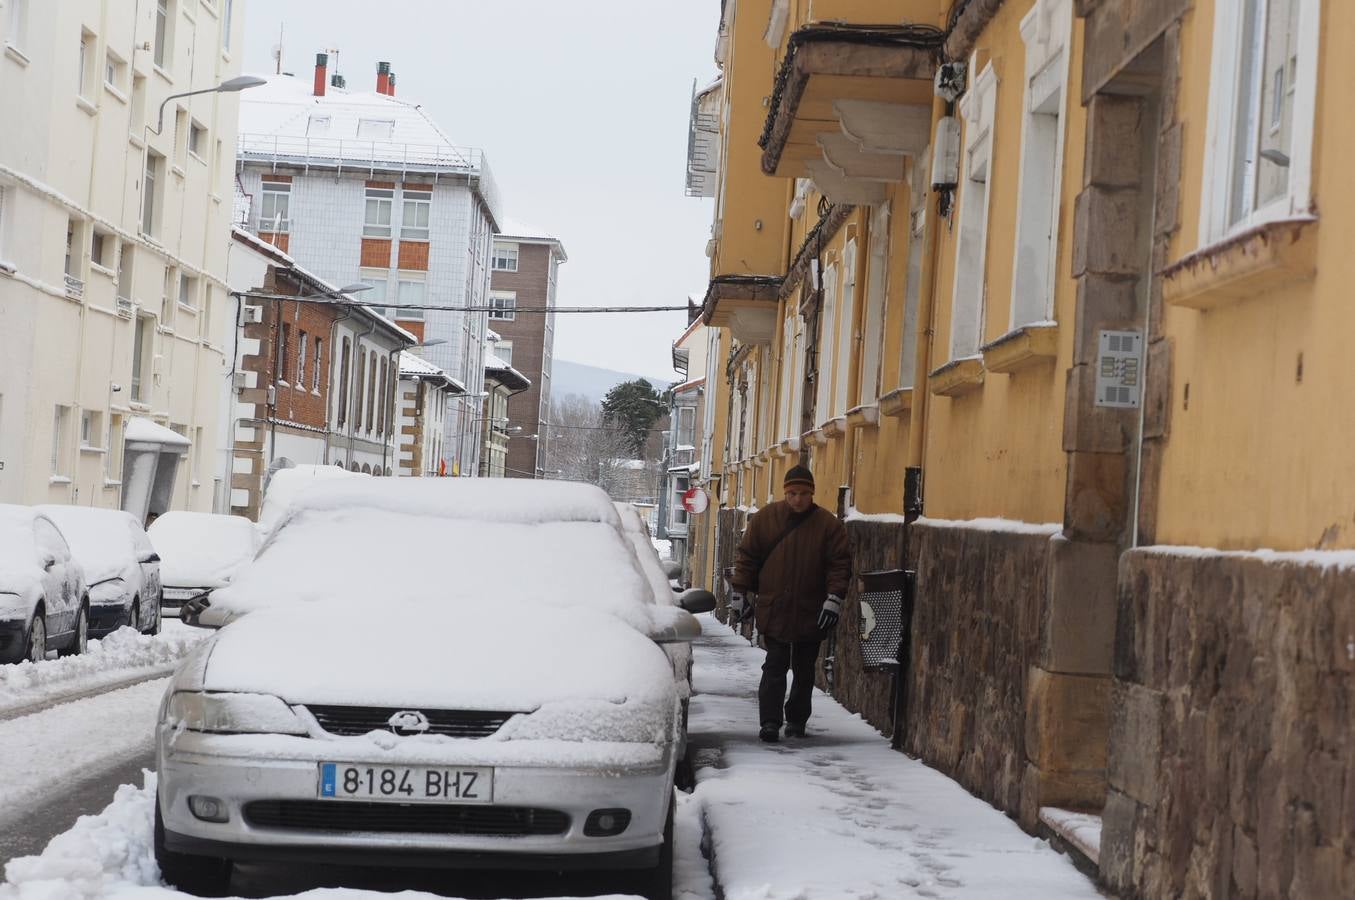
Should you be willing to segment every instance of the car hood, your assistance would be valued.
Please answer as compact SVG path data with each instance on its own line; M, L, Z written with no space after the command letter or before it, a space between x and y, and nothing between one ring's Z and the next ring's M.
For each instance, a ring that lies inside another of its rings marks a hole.
M35 566L27 567L5 564L0 561L0 619L8 619L18 616L27 617L32 610L33 604L42 592L41 570Z
M203 676L204 690L269 693L293 703L526 711L560 700L593 699L672 701L674 686L670 664L658 645L616 617L590 609L563 609L540 604L506 602L487 597L479 604L441 604L425 601L401 602L375 597L368 604L307 602L256 611L228 625L217 636Z

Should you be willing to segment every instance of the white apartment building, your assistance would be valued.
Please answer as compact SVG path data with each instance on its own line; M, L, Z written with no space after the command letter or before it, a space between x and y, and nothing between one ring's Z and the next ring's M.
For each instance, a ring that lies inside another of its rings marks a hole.
M0 502L52 502L124 508L142 517L171 508L211 510L226 499L212 464L223 363L221 318L226 306L225 262L229 236L238 96L211 90L238 74L244 3L234 0L0 0L0 430Z
M372 289L355 296L360 302L384 306L386 314L427 344L421 355L466 387L466 394L450 397L444 421L444 447L449 471L473 475L479 468L480 449L476 419L483 393L487 311L423 310L420 305L488 307L491 241L497 228L495 185L481 151L456 146L418 105L396 98L388 64L380 65L375 90L347 90L327 73L327 56L321 53L312 76L268 76L268 85L247 93L242 102L236 185L244 227L282 248L300 264L333 284L366 283Z

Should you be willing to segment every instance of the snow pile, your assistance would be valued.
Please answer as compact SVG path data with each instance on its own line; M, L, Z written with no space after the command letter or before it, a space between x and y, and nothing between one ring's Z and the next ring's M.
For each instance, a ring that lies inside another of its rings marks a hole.
M225 585L239 568L252 557L259 544L258 532L254 524L244 517L182 511L171 511L158 518L151 526L148 533L161 559L162 584L169 587L192 587L213 588Z
M807 739L768 745L758 742L756 689L762 654L708 616L702 618L706 636L696 650L696 694L692 699L691 738L694 746L718 748L719 766L698 769L695 799L701 803L717 876L727 900L830 900L920 897L1021 900L1067 900L1100 896L1091 883L1045 842L1025 834L1013 821L935 770L894 751L877 731L817 691Z
M208 635L208 631L166 621L164 633L154 636L143 635L128 627L121 627L100 640L90 640L85 654L32 663L27 661L0 667L0 714L18 707L27 707L56 697L87 690L124 680L130 675L161 672L168 674L194 645Z
M979 518L963 520L953 520L922 517L916 520L917 525L937 528L978 530L1033 535L1045 535L1050 536L1060 533L1062 529L1061 523L1032 523L1019 520L1000 518Z

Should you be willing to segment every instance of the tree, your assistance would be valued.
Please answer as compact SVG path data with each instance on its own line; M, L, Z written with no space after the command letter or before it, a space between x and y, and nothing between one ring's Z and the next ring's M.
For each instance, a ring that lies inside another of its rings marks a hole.
M616 385L608 393L602 402L602 415L604 423L615 424L627 440L631 456L637 458L642 456L654 425L667 412L659 392L644 378L637 379Z

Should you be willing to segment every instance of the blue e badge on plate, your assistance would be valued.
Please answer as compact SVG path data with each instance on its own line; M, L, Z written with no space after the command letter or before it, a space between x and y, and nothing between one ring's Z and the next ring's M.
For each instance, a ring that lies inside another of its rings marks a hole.
M321 768L321 797L334 797L336 793L337 769L336 764L330 763L324 763Z

